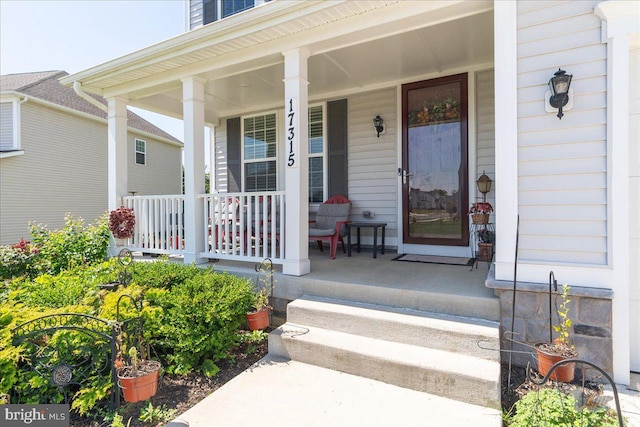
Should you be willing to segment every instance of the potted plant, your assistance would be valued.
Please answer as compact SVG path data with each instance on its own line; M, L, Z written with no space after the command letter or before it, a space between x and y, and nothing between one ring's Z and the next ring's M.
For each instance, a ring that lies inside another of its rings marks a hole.
M248 325L251 330L263 330L269 326L269 309L271 308L269 304L270 292L267 287L264 287L254 294L254 298L252 304L252 311L246 314Z
M486 228L484 228L477 231L478 243L478 260L481 261L491 262L493 258L493 245L495 241L495 232Z
M572 325L572 319L569 317L568 294L571 287L565 284L562 288L561 300L560 304L556 309L559 321L558 325L553 325L553 329L559 334L551 343L540 343L535 345L537 356L539 373L544 376L548 373L552 365L562 360L576 358L578 354L574 347L570 342L570 333ZM551 375L550 379L564 382L573 382L575 363L568 363L558 367Z
M161 369L161 365L158 361L139 359L136 347L132 346L128 352L129 359L128 363L124 361L120 353L116 359L115 365L117 369L118 385L122 390L125 401L132 403L148 399L156 394L157 390L159 373Z
M468 212L471 216L473 224L488 224L489 220L489 216L493 211L492 205L488 202L476 202L471 205Z

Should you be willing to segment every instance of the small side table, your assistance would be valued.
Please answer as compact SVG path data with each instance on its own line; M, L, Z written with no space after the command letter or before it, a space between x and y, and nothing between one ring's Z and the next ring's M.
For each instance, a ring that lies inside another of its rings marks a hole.
M373 228L373 258L377 258L377 252L378 246L377 242L378 228L381 228L381 235L382 241L380 247L380 253L384 255L385 237L385 229L387 224L382 222L370 222L355 222L347 223L348 249L348 255L350 258L352 249L351 236L351 229L356 227L357 233L357 241L356 245L358 254L361 250L360 237L361 236L360 229L365 227L369 227Z

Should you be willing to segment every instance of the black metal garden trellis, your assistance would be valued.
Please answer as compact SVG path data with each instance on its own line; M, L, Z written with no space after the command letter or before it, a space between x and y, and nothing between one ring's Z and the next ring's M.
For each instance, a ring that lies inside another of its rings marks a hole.
M533 374L530 366L527 367L527 379L534 384L538 386L542 386L548 382L557 368L570 363L581 364L587 365L601 373L611 386L613 392L618 423L620 427L624 427L624 423L617 388L612 378L599 366L591 362L581 359L573 358L571 359L565 359L558 362L551 366L549 370L542 380L537 380ZM583 375L582 377L584 382L585 375Z
M113 410L119 406L120 398L115 365L115 359L122 346L139 345L142 331L142 319L139 314L141 308L132 296L124 294L118 298L116 320L107 320L85 314L65 313L43 316L24 323L12 329L13 345L25 345L25 366L33 371L59 389L63 395L65 403L69 403L74 392L85 382L95 377L110 378L112 386L110 406ZM137 316L124 320L120 320L120 304L124 297L128 297L132 302L137 312Z
M116 339L119 329L117 323L85 314L63 313L40 317L24 323L12 330L14 345L25 345L26 366L46 379L63 393L65 403L69 403L73 390L91 377L100 376L111 376L112 383L114 378L113 364L116 351Z

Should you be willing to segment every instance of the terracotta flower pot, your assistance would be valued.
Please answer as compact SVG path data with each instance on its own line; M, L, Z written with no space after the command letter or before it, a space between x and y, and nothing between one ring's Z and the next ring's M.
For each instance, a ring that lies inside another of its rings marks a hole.
M246 314L247 321L250 329L253 330L263 330L269 326L269 308L263 308L262 310L255 312Z
M537 344L536 347L538 371L542 376L546 376L552 366L556 363L568 358L567 356L555 354L549 352L540 347L545 345L543 344ZM553 372L550 377L551 380L569 383L573 381L574 377L575 363L567 363L556 368ZM571 357L577 357L577 354Z
M146 364L157 364L157 369L142 375L135 377L118 373L118 385L122 390L125 401L132 403L148 399L155 395L157 391L159 371L161 366L159 362L147 361Z

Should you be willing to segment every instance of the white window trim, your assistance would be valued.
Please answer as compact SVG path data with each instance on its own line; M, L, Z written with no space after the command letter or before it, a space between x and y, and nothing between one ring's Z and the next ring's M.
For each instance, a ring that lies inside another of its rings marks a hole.
M134 138L134 164L138 166L146 166L147 164L147 141L139 138ZM144 154L144 163L138 163L137 160L137 154L139 153ZM137 146L138 141L144 143L144 152L138 151Z
M20 118L20 106L21 102L20 99L14 96L7 97L9 98L1 97L0 102L5 103L12 102L12 124L13 128L12 132L13 142L11 151L4 151L0 152L0 158L4 158L11 157L24 154L24 150L21 149Z
M265 162L275 160L276 164L276 189L280 189L280 156L278 155L278 151L281 144L280 128L281 130L280 121L280 116L277 110L269 111L253 114L241 116L241 124L240 133L241 139L240 143L241 155L241 191L246 192L245 183L246 178L245 173L245 164L250 163ZM244 125L245 119L270 115L272 114L276 116L276 152L275 157L270 157L258 159L245 160L245 146L244 142L245 138L245 127Z
M319 103L309 104L308 109L320 106L322 107L322 121L323 143L323 149L322 154L317 153L313 155L309 153L308 156L309 158L323 156L323 201L328 199L328 146L327 123L327 106L326 102L321 102ZM315 207L319 206L323 202L313 202L309 204L311 207Z

